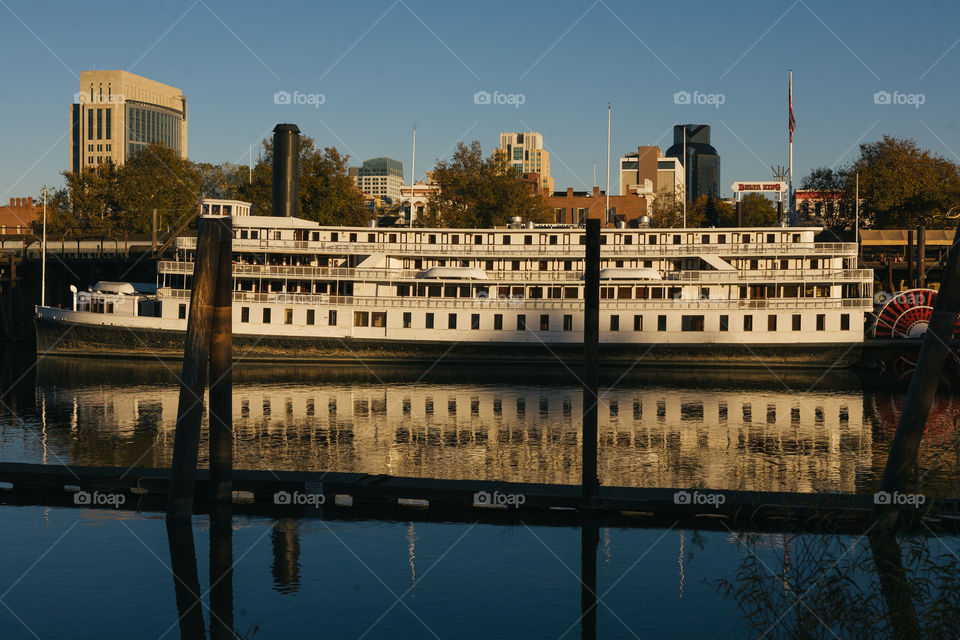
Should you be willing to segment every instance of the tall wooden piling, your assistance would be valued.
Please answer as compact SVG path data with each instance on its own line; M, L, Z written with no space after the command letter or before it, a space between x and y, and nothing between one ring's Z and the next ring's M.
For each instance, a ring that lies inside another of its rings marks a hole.
M926 287L925 260L925 253L926 249L925 238L925 226L920 226L917 230L917 286L921 288Z
M914 231L911 229L907 231L907 248L906 246L908 274L907 275L907 284L906 288L910 289L915 287L914 272Z
M588 219L586 223L584 285L584 359L582 441L582 507L586 509L599 507L599 481L597 475L597 414L599 375L599 286L600 260L600 219Z
M736 212L736 227L743 227L743 219L742 215L743 211L743 203L738 199L736 202L735 210Z
M199 449L200 429L203 406L203 393L207 377L213 319L213 304L218 271L221 225L208 219L201 219L197 239L195 264L183 361L167 512L167 519L177 521L189 521L192 515L196 470Z
M202 597L199 581L192 527L187 523L168 520L166 524L170 562L170 569L174 582L174 591L177 610L177 620L181 638L204 638L204 629Z
M233 434L232 429L232 223L230 217L213 221L219 228L219 239L215 293L213 299L212 324L210 346L209 436L210 480L210 498L213 503L230 503L232 495Z
M923 341L894 438L891 443L883 476L880 485L880 491L892 496L895 492L904 493L916 463L918 450L941 375L944 363L949 352L960 308L960 250L957 245L960 240L960 226L958 226L941 278L939 291ZM879 531L891 530L895 527L900 507L891 499L885 504L875 504L872 519Z

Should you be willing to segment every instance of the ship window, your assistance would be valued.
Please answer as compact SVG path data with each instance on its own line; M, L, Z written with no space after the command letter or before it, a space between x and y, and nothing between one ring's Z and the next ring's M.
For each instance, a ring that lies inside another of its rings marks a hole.
M792 331L801 331L801 314L792 314Z
M563 315L563 331L571 331L573 324L573 316L569 314Z
M178 315L179 319L185 319L186 317L186 304L182 303L179 306L178 311Z
M320 233L318 232L312 232L311 235L311 240L314 241L319 241L320 239Z
M667 327L667 315L658 315L658 321L657 319L658 326L657 331L666 331Z
M249 235L249 234L247 229L243 229L239 231L240 236L239 234L240 239L247 239Z
M725 244L726 242L726 235L724 234L719 234L718 237L718 241L717 239L718 244Z
M544 271L548 270L548 261L544 260L542 260L538 262L538 267L540 271Z
M704 316L700 315L683 315L681 321L681 330L689 332L700 332L704 331Z
M307 309L306 312L306 325L315 325L315 309Z
M354 326L359 327L365 327L369 326L369 312L355 311L354 314Z
M388 235L388 241L391 243L396 243L397 239L397 235L394 233L392 233Z
M471 330L480 330L480 314L471 314Z
M331 241L333 242L337 242L338 240L338 232L331 232Z
M850 314L841 314L841 330L846 331L850 329Z
M337 326L337 310L328 310L328 324L331 326Z
M376 237L374 233L369 233L368 236L367 241L371 243L375 242L376 241Z
M777 318L776 314L768 314L768 331L777 331Z
M701 236L702 245L703 244L710 244L710 237L707 233Z
M434 234L429 234L428 237L428 243L431 244L436 244L436 235Z
M677 234L673 236L673 244L676 245L681 244L681 235Z
M571 271L572 269L572 261L568 260L564 262L564 270L567 271Z
M633 287L629 286L622 286L617 288L617 299L629 299L632 297Z
M350 233L349 236L349 241L352 242L356 242L357 240L357 234L355 233Z
M502 244L505 245L510 245L511 243L511 236L508 235L504 235L503 238Z
M410 285L402 284L397 286L397 295L400 297L405 297L410 295Z
M816 331L825 331L825 314L817 314L816 319Z
M412 312L403 312L402 321L403 319L403 328L411 328L412 324Z
M386 328L386 312L372 312L371 317L371 326L381 328Z
M448 316L448 329L457 329L457 313L449 313Z
M600 240L600 244L602 245L606 245L607 243L607 239L606 235L602 234L601 235Z
M271 321L271 310L269 307L263 309L262 314L262 322L265 324L269 324Z
M793 234L792 239L793 242L795 243L799 243L801 240L801 235L799 234Z
M285 309L285 321L284 319L285 324L292 324L293 322L293 309Z
M744 318L743 329L745 332L749 332L753 330L753 315L745 315Z
M525 235L524 238L524 245L532 245L533 243L533 236L531 235Z
M520 262L519 260L515 260L511 262L511 269L515 271L520 270Z
M526 325L525 320L526 318L524 314L519 314L517 317L517 331L521 331L526 329Z
M657 236L655 235L652 235L648 236L648 244L651 245L656 245L657 243Z
M775 242L775 234L770 233L772 234L767 234L766 238L766 242L771 243Z
M750 267L748 267L752 270L757 270L759 265L758 260L754 259L750 261Z
M549 244L552 245L557 245L558 243L558 236L556 235L550 235L549 238Z
M452 234L451 237L451 243L455 245L459 244L460 242L460 236L457 234Z
M478 234L474 236L474 245L478 245L482 244L482 235Z
M564 287L564 299L578 299L578 287Z
M249 321L250 310L249 307L241 307L241 323L248 323Z
M540 319L540 331L549 331L549 314L541 314Z
M750 234L743 234L742 237L742 242L744 243L748 243L752 240Z
M725 332L729 330L729 315L720 315L719 331Z
M425 327L428 329L434 329L434 313L426 313L425 322Z
M503 330L503 314L494 314L494 330Z
M643 327L643 315L634 315L634 331L642 331Z
M610 315L610 331L613 332L619 331L619 315Z
M628 235L624 236L624 244L627 245L632 245L633 243L633 236L631 235Z
M114 311L114 306L113 302L107 302L106 305L106 313L111 315Z

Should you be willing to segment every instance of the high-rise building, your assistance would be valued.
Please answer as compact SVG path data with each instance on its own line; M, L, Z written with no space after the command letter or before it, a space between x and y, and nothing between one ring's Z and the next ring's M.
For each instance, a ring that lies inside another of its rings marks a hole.
M550 173L549 152L543 148L543 138L541 134L536 132L500 132L500 146L494 151L494 155L502 158L517 171L518 175L535 173L540 175L540 188L547 193L553 193L554 185L554 180Z
M684 124L674 126L674 144L667 150L665 156L678 158L686 169L688 201L694 201L700 196L720 197L720 155L710 143L710 125ZM685 147L687 158L683 157Z
M384 198L389 198L390 205L400 202L401 192L401 186L403 182L403 167L401 162L388 157L380 157L363 161L362 166L357 168L356 175L357 184L361 191L383 201Z
M80 76L79 89L70 108L69 167L73 172L108 161L120 165L150 143L159 143L174 150L183 158L187 158L187 104L185 96L179 89L121 70L83 71Z

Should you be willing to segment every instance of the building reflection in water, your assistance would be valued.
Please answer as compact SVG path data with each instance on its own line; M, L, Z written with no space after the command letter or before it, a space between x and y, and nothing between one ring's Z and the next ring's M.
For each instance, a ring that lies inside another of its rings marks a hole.
M300 589L300 520L295 518L281 518L276 521L271 532L273 559L271 567L275 591L282 593L293 594Z

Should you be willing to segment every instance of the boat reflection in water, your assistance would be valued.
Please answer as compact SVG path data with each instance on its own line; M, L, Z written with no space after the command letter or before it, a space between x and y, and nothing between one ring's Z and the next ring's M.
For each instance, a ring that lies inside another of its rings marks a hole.
M507 376L496 370L473 371L467 380L455 371L434 369L423 380L421 371L251 365L238 367L234 375L235 467L247 469L320 470L412 476L577 484L580 479L580 441L581 391L576 378L549 376L541 367ZM816 390L802 391L817 383L817 375L784 378L763 371L731 374L634 370L618 381L618 373L603 382L599 411L600 477L605 485L661 487L704 486L714 488L808 492L868 490L876 467L872 428L864 417L865 396L854 374L839 372L822 378ZM71 464L162 467L170 465L177 406L176 364L43 358L39 363L36 387L38 416L43 416L44 447Z

